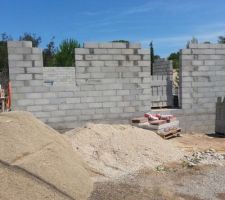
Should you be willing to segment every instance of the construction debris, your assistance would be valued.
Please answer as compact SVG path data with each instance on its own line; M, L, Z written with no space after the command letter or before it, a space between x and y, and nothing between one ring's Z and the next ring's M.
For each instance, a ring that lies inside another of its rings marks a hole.
M183 161L185 162L187 166L191 167L199 164L214 165L225 165L225 154L218 153L213 149L208 149L210 150L194 152L192 155L188 156L184 156L184 157Z

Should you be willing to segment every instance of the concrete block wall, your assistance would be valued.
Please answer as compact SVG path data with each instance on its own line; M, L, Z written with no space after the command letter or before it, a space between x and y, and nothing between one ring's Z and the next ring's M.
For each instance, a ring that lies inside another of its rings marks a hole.
M181 107L183 109L174 110L170 110L158 111L170 114L175 114L178 118L184 131L192 131L196 132L213 133L215 132L216 108L217 97L225 96L225 44L190 44L189 48L181 50L181 67L180 71Z
M165 91L164 92L163 94L163 91L161 96L161 91L158 95L158 97L156 96L152 97L155 99L153 102L152 105L153 109L155 107L172 107L173 105L173 70L172 61L164 59L158 59L154 61L153 66L153 83L154 81L154 76L156 77L155 79L162 79L159 77L164 76L164 81L161 82L161 86L159 85L158 84L159 90ZM163 100L158 102L156 100L157 98Z
M43 73L44 85L52 85L57 87L60 86L69 87L73 87L75 84L75 68L73 67L44 67L43 69Z
M201 129L207 129L210 131L215 131L215 121L216 105L217 97L225 96L225 45L217 44L190 44L188 49L183 49L181 57L182 62L181 79L182 85L181 89L182 101L182 108L187 115L193 115L193 124Z
M173 70L172 61L170 60L162 59L158 59L154 61L153 66L153 75L165 75L170 76L170 79L172 79Z
M172 87L171 83L173 83L169 80L167 75L154 75L150 77L151 81L151 108L156 108L172 106Z
M150 82L150 52L141 48L139 44L111 43L88 43L84 44L84 48L75 49L76 67L66 68L54 68L56 67L43 68L42 53L41 49L33 48L31 42L19 42L13 41L8 43L10 79L12 83L12 100L13 110L24 110L32 112L38 118L56 128L72 128L84 122L92 120L109 120L128 119L133 116L136 116L150 110L151 99Z
M225 134L225 98L223 97L218 97L216 105L216 125L215 130L216 132L221 134Z

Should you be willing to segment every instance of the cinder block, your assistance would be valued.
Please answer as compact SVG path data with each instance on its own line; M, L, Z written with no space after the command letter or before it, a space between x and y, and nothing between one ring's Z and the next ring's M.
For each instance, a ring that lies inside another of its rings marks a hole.
M23 55L22 54L18 55L20 54L9 54L8 57L9 60L14 61L23 61Z
M146 61L147 59L147 61L151 60L151 59L150 55L143 55L143 60Z
M113 42L112 44L112 48L126 48L127 44L126 46L126 43L118 42Z
M25 96L25 98L32 99L37 99L42 98L42 93L26 93Z
M129 48L133 48L136 49L134 48L140 49L141 48L141 44L139 43L129 43Z
M32 48L32 54L42 54L42 49L38 48Z
M42 60L42 54L26 54L24 55L23 56L24 60L26 61L29 60L27 61L31 60L35 60L38 61Z
M112 107L111 109L110 107L110 113L123 113L123 110L120 108L116 107Z
M149 62L151 61L138 61L138 65L140 66L144 66L149 67L151 63Z
M90 60L97 60L98 61L99 60L99 56L97 55L85 55L85 60L89 61Z
M128 90L117 90L117 95L129 95L130 93L130 91Z
M75 48L75 55L85 55L90 54L89 49L83 48Z
M75 63L76 63L76 67L89 67L91 62L89 61L80 61L76 60Z
M146 55L150 55L150 49L138 49L138 54Z
M101 60L105 61L109 60L113 60L113 56L111 55L99 55L98 59Z
M129 54L132 55L134 54L134 50L132 49L121 49L122 53L122 54L129 55Z
M8 47L8 54L20 54L18 55L23 54L31 54L32 52L32 48L18 47Z
M79 98L66 98L66 103L70 104L71 103L80 103L81 101L81 99Z
M15 78L15 80L19 81L22 80L32 80L32 74L17 74Z
M98 54L103 55L108 54L108 50L106 49L94 49L94 54Z
M124 112L127 113L132 113L136 112L136 108L134 107L124 107Z
M19 47L23 47L23 45L21 41L8 41L7 43L7 47L14 47L12 48Z
M129 60L141 60L141 56L139 55L129 55Z
M43 105L42 107L43 111L55 111L59 110L59 109L58 105Z
M102 104L103 108L109 108L116 107L116 102L103 102Z
M123 51L124 50L126 49L106 49L108 50L108 54L117 55L121 55Z
M29 73L33 73L42 74L43 72L43 68L41 67L27 67L26 70L29 75ZM29 61L28 60L28 62L29 62Z
M77 60L82 61L83 59L83 55L75 55L75 60Z
M35 106L36 105L43 105L50 104L50 100L48 99L34 99Z
M38 111L42 111L42 106L38 106L40 105L36 106L27 106L27 111L32 112Z
M34 100L32 99L20 99L17 101L17 105L20 106L27 106L34 105Z
M126 56L124 55L113 55L113 60L126 60ZM118 66L118 63L117 64Z
M104 66L109 67L113 67L118 66L118 61L105 61L105 62Z
M28 82L28 86L42 86L43 84L43 80L28 80L27 84Z
M103 107L103 104L101 103L88 103L88 107L91 108L99 108Z
M88 42L84 43L84 48L98 48L98 43L91 42Z
M104 65L104 61L91 61L91 66L96 67L103 67Z
M30 41L21 41L22 43L22 47L32 47L32 42Z
M104 43L100 43L98 44L98 48L112 48L113 46L111 42L106 42Z

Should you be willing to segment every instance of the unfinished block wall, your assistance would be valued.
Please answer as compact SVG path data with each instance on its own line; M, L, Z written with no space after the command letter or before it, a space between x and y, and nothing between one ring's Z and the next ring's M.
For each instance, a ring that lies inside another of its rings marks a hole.
M164 59L158 59L154 61L153 66L153 74L151 83L152 91L153 91L152 96L152 105L151 103L152 108L161 107L172 107L173 105L173 70L172 61Z
M173 71L172 61L170 60L162 59L158 59L154 61L153 66L153 75L166 75L171 77L172 79Z
M189 48L181 50L181 57L180 80L181 109L175 110L163 111L163 113L170 114L174 114L177 116L184 131L204 132L209 133L215 133L216 106L217 98L225 95L225 44L190 44Z
M217 44L190 44L188 49L182 50L182 57L181 82L182 108L186 115L191 115L192 123L190 123L190 126L195 127L199 127L199 129L207 129L213 131L215 130L215 119L216 105L217 97L225 96L225 45Z
M75 49L76 67L66 68L51 67L43 68L42 51L37 48L33 48L31 42L14 42L8 42L10 79L12 83L12 88L13 110L24 110L29 111L42 120L56 128L72 128L81 122L93 120L125 119L142 114L150 109L151 100L150 71L150 52L141 48L139 44L114 43L88 43L84 44L84 48Z

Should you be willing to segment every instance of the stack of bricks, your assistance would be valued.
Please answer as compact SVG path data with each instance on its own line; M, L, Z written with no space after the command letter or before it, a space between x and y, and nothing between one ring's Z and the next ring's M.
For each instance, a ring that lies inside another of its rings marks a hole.
M142 114L150 109L151 100L150 81L150 51L142 49L139 44L112 43L84 44L84 48L75 49L76 67L57 68L57 67L43 69L42 52L39 48L32 48L31 42L17 42L13 41L8 43L10 79L12 83L12 88L13 110L23 110L32 112L38 118L56 128L72 128L85 122L92 120L129 119L130 117Z
M168 81L167 76L163 75L155 75L151 76L151 107L153 108L157 108L166 107L170 105L170 103L168 93ZM172 95L172 89L171 91L170 98Z

